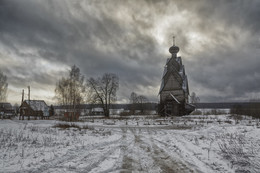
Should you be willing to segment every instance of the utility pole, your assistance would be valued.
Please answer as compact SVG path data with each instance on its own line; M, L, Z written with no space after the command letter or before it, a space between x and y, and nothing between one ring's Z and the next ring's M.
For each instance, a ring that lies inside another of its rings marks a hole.
M22 95L21 106L19 111L20 111L19 121L21 118L22 115L22 120L24 120L24 111L25 110L21 109L22 108L22 104L24 100L24 88L22 91Z
M28 86L28 98L30 104L30 86Z
M29 107L30 105L30 86L28 86L28 97ZM30 117L31 113L29 112L28 116L28 120L30 120Z
M21 105L23 103L24 99L24 88L22 91L22 100Z

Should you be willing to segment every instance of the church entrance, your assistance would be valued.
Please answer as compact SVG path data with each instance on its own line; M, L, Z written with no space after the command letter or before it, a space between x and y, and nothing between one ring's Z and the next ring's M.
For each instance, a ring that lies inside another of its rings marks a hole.
M178 116L179 114L179 104L173 101L168 101L165 105L165 115L168 116Z

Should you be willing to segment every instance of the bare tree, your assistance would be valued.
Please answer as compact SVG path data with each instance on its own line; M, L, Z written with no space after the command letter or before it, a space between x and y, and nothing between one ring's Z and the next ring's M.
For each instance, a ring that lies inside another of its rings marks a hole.
M119 79L117 75L110 73L106 73L100 78L101 77L94 79L95 78L91 78L88 80L88 84L91 97L91 102L97 104L101 104L102 107L105 115L107 117L109 117L109 111L111 104L112 103L116 101L116 94L119 87Z
M6 101L7 91L8 85L7 81L7 77L0 71L0 102Z
M132 114L135 114L135 112L137 108L138 99L138 95L134 92L132 92L129 99L130 101L130 105L131 103L130 109Z
M140 110L143 115L144 111L144 103L147 103L148 101L148 100L145 96L141 95L138 95L134 92L132 92L130 96L131 110L134 115L136 113L134 112L138 109L140 109Z
M130 96L130 100L129 98L131 104L137 103L138 101L137 97L139 96L134 92L132 92Z
M148 101L147 97L143 96L144 95L139 95L137 98L138 102L140 106L141 114L145 113L144 112L144 103L147 103Z
M15 115L18 115L19 111L19 107L18 103L15 103L13 107L15 112Z
M60 79L56 85L55 94L56 92L56 97L58 101L60 104L68 106L68 109L74 114L72 115L74 118L75 113L78 112L79 112L78 105L79 105L83 102L86 88L85 85L84 81L84 77L80 72L80 70L76 65L72 66L69 72L69 76L66 78L64 78Z
M49 111L49 116L54 116L55 115L55 111L53 105L51 105Z
M194 93L193 91L190 97L190 101L192 104L197 103L201 102L200 101L200 98L197 96L196 95L195 91Z
M139 95L137 98L138 103L142 103L141 104L143 103L147 103L148 101L147 97L143 96L144 95Z
M60 79L56 85L55 93L56 95L56 99L57 99L59 104L65 105L69 105L70 101L69 94L69 79L65 78L61 78L63 79Z

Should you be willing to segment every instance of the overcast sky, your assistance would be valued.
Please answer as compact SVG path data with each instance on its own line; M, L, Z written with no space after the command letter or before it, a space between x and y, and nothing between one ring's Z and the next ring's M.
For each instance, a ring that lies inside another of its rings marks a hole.
M0 0L0 69L8 78L8 101L12 103L20 103L22 88L27 95L27 86L31 85L31 99L44 99L48 103L56 103L53 99L55 86L58 79L67 75L70 68L74 64L79 67L86 78L100 76L104 73L116 73L120 79L120 88L118 94L118 102L128 102L131 91L147 96L150 101L159 101L157 97L164 65L170 54L168 50L172 43L172 36L176 35L176 43L180 48L179 56L182 56L188 78L190 92L194 92L200 97L201 102L236 101L260 98L260 0L253 0L167 0L162 1L142 0L111 0L107 1L103 0Z

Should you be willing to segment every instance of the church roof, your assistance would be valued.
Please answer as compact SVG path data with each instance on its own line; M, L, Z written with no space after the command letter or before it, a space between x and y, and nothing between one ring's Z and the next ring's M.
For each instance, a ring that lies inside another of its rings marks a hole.
M166 74L170 74L174 75L176 79L181 78L183 79L184 77L182 76L186 74L185 73L184 69L181 69L185 67L182 64L181 57L178 57L176 60L179 65L181 65L180 71L178 71L175 67L170 65L171 64L167 64L170 62L171 58L168 58L166 62L166 64L164 68L163 74L161 82L160 90L159 91L159 95L163 89L165 85L165 82L168 80ZM168 65L169 66L171 67L169 71L168 69ZM178 81L181 82L183 81ZM178 58L178 62L177 60ZM169 75L168 76L169 78Z
M160 94L164 87L164 80L163 78L160 86L159 93Z
M180 90L181 88L184 92L189 94L188 83L187 77L185 73L185 68L183 64L182 63L182 58L177 56L179 49L176 45L175 47L175 42L174 40L174 44L170 49L170 53L174 55L170 58L167 58L162 77L161 82L160 88L159 91L159 95L163 91L167 84L166 84L169 79L170 76L173 76L175 79L180 85Z

